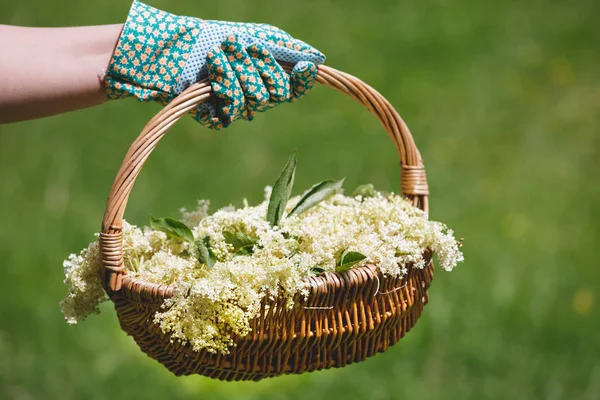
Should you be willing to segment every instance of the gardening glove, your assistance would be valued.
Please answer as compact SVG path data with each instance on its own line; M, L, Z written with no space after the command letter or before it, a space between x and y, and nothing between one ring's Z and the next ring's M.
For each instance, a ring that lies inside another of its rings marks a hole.
M141 101L153 100L166 104L192 84L208 76L215 96L192 111L192 116L203 125L213 129L220 129L241 118L251 120L256 112L266 110L281 103L293 101L301 97L311 89L316 79L316 66L324 62L325 56L317 50L276 27L264 24L212 21L174 15L151 7L136 0L133 3L105 76L106 91L109 98L114 99L134 96ZM292 73L288 75L276 61L295 63Z

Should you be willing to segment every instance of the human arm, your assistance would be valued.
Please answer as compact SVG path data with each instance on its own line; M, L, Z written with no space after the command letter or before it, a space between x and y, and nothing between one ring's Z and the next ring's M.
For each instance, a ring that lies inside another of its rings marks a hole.
M107 101L102 76L109 63L123 25L110 25L58 28L35 28L0 25L0 53L2 57L0 64L0 123L5 123L43 117L98 105Z

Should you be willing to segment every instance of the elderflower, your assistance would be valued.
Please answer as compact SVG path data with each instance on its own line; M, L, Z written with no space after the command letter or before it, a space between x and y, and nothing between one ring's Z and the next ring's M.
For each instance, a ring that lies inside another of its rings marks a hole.
M102 266L99 256L98 243L92 243L78 255L73 253L63 263L65 274L65 278L64 283L68 286L69 292L65 298L60 302L61 309L66 319L69 324L75 324L83 320L90 313L99 313L99 305L107 299L100 280L99 276Z
M259 315L263 299L282 298L288 308L294 307L294 295L308 296L307 278L321 272L335 272L339 266L341 254L349 250L364 257L351 267L375 264L384 275L400 278L408 273L408 267L425 268L424 250L431 249L436 253L439 265L448 272L464 259L452 231L441 223L428 220L428 215L400 196L371 191L353 197L337 193L302 213L281 219L279 226L272 227L266 217L272 187L266 187L264 201L256 206L249 206L246 200L242 208L228 207L208 215L208 201L199 201L196 211L181 210L183 222L189 227L194 238L194 245L161 232L124 223L123 233L125 266L130 275L150 282L176 286L174 296L166 300L154 317L154 322L174 341L189 343L195 351L203 349L216 353L227 354L233 343L233 335L244 336L251 332L251 320ZM101 266L97 244L93 243L79 255L71 255L65 263L66 282L70 292L60 305L70 324L82 320L88 313L97 312L99 303L105 299L99 276ZM203 243L213 260L211 267L196 248L197 243ZM296 196L287 202L286 215L301 199Z

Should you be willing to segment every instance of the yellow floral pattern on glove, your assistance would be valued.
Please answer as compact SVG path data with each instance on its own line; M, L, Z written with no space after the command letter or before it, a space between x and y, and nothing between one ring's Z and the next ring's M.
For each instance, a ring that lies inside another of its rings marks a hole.
M138 1L134 1L106 73L106 93L110 99L116 99L134 96L141 101L156 100L164 104L172 99L176 95L173 90L188 59L190 51L197 39L200 32L201 21L195 18L177 16L154 8Z
M216 98L212 102L200 108L193 115L201 124L212 129L222 129L238 119L253 120L255 112L265 111L281 103L294 101L308 92L314 84L316 75L316 67L314 63L300 61L293 69L291 76L284 71L264 45L260 44L252 44L246 50L237 35L232 34L222 43L221 47L208 52L207 61L210 82Z

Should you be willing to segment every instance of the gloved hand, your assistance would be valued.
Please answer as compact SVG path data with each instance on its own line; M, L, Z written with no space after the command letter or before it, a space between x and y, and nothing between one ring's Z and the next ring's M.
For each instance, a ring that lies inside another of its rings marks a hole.
M156 100L165 105L190 85L208 76L216 99L201 105L192 112L192 116L205 126L215 129L223 128L240 118L251 120L257 111L264 111L278 104L296 100L308 92L316 80L316 65L324 63L325 56L317 50L276 27L264 24L211 21L188 17L177 16L154 8L134 0L106 74L106 89L108 97L113 99L134 96L141 101ZM289 76L276 61L288 62L297 64Z

